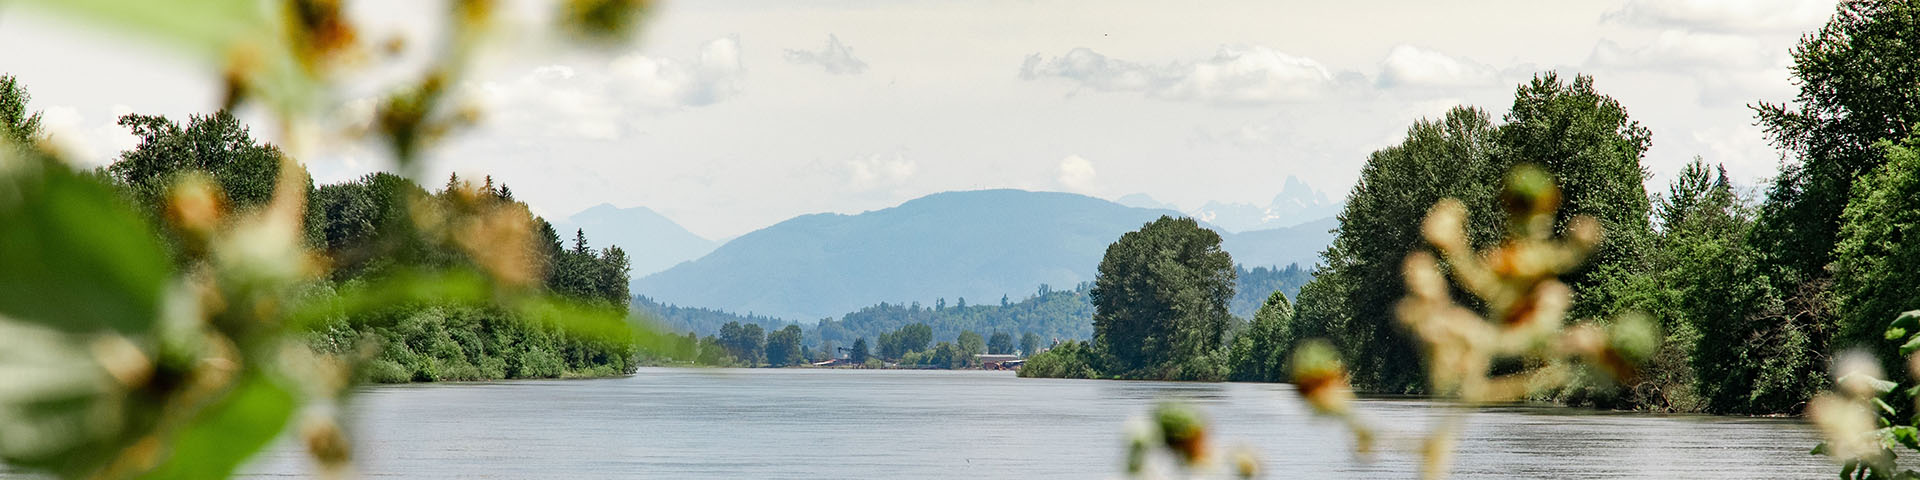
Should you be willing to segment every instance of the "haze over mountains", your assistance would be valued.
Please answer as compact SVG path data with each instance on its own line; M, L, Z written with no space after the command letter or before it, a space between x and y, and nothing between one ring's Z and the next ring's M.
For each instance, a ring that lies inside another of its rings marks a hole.
M805 321L843 314L876 303L966 299L973 303L998 302L1003 294L1021 298L1043 283L1064 289L1092 279L1105 248L1122 234L1164 215L1185 216L1174 209L1135 207L1078 194L1011 190L985 190L933 194L895 207L856 214L808 214L740 236L699 258L649 275L642 272L639 258L648 257L649 266L665 262L624 244L617 237L643 230L589 225L589 231L608 232L598 244L620 244L636 258L633 293L676 305L705 307ZM1331 240L1332 219L1323 216L1304 224L1247 231L1207 225L1223 235L1223 247L1242 265L1253 266L1299 264L1308 268ZM1275 200L1299 200L1310 209L1325 207L1324 198L1295 181ZM1258 220L1236 220L1240 225L1265 226L1299 214L1270 207ZM610 221L604 215L619 209L596 207L569 220Z
M701 257L717 247L718 243L696 235L664 216L646 207L619 208L605 203L552 222L563 243L570 242L576 229L584 228L589 234L587 243L595 249L617 244L628 254L632 268L629 278L637 278L664 270L676 264Z
M1138 193L1121 197L1115 202L1132 207L1179 210L1196 219L1218 227L1228 232L1244 232L1293 226L1312 221L1333 217L1341 211L1342 204L1313 189L1296 177L1289 176L1285 180L1279 193L1265 206L1241 203L1208 202L1196 209L1183 210L1171 204L1161 202L1147 195Z

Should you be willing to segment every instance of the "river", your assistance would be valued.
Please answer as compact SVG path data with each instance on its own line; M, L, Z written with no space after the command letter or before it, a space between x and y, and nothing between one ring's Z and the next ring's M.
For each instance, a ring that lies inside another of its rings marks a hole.
M624 378L383 386L368 388L355 397L357 461L368 478L803 478L1111 478L1121 473L1124 422L1171 398L1194 403L1211 417L1217 447L1246 446L1258 452L1269 478L1414 478L1418 458L1388 450L1361 462L1349 453L1350 438L1338 424L1308 414L1289 385L1021 379L1009 372L872 370L647 368ZM1610 413L1564 408L1515 406L1482 409L1469 415L1458 447L1454 478L1827 478L1837 471L1821 458L1808 455L1815 433L1798 420ZM1375 427L1410 438L1446 407L1417 399L1362 399L1356 407ZM305 477L311 469L295 442L281 442L244 468L243 478Z

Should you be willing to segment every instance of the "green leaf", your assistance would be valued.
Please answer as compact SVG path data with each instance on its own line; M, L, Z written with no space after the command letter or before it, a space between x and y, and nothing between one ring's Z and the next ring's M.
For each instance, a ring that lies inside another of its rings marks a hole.
M626 312L601 306L586 304L552 296L538 296L518 303L516 308L522 317L530 321L549 322L567 332L605 341L634 341L637 334L643 333L635 324L627 320Z
M166 44L187 48L207 57L216 58L231 53L226 49L242 35L263 33L270 30L271 24L263 3L256 0L22 0L13 4L38 7L116 29L149 35Z
M118 330L124 332L143 332L153 324L166 280L171 276L167 255L144 220L107 185L48 162L0 172L0 246L0 304L0 315L71 331Z
M1883 434L1883 438L1889 439L1893 442L1913 450L1920 451L1920 428L1909 426L1888 427Z
M416 271L402 271L384 276L372 282L351 284L334 297L321 299L298 306L289 314L288 327L295 330L308 330L334 318L352 319L397 306L427 304L440 304L477 305L491 300L489 286L485 277L470 271L424 272Z
M1920 336L1914 336L1907 342L1900 347L1899 350L1902 356L1910 355L1915 351L1920 349Z
M287 424L298 403L294 394L256 373L244 376L239 384L219 403L206 410L174 438L173 450L160 466L142 477L148 479L208 479L227 478L241 463L275 439Z
M1884 394L1892 391L1899 386L1897 382L1889 381L1855 373L1851 373L1840 377L1835 380L1835 384L1845 384L1856 381L1863 381L1878 394Z
M1878 397L1872 399L1873 404L1882 410L1889 416L1897 415L1895 409Z

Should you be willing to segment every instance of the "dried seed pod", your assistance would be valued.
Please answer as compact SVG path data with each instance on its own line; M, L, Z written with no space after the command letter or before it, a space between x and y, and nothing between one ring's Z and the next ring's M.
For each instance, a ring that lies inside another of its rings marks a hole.
M1345 415L1350 411L1351 403L1355 397L1348 382L1347 374L1335 350L1324 341L1312 340L1298 347L1294 352L1292 378L1301 395L1316 412L1328 415Z
M1879 447L1872 433L1875 428L1875 414L1861 402L1838 395L1828 393L1816 396L1809 402L1806 412L1807 417L1822 433L1829 455L1837 461L1845 462L1863 459L1878 453Z
M1208 438L1206 421L1199 411L1185 405L1176 403L1165 403L1156 408L1154 416L1160 432L1162 441L1183 464L1190 465L1201 463L1208 455Z
M564 30L570 32L578 39L593 43L604 44L613 44L625 40L634 29L651 2L644 0L566 0L560 18Z
M215 235L223 222L227 203L223 191L212 179L202 172L195 171L179 176L167 191L165 217L169 225L182 234L183 246L191 257L205 255L208 244Z
M1427 241L1450 256L1468 250L1469 246L1465 229L1467 210L1465 204L1453 198L1446 198L1435 204L1430 210L1422 224L1422 234Z
M351 50L356 41L357 33L342 12L339 0L289 0L285 9L287 29L291 46L296 59L310 74L323 72L336 60Z

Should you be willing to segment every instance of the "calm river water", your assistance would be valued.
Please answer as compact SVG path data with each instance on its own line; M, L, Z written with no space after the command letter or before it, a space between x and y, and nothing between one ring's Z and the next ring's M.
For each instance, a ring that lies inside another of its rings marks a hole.
M1219 446L1245 445L1259 452L1269 478L1410 478L1416 476L1417 458L1388 451L1362 463L1348 454L1349 437L1337 424L1309 416L1289 385L1019 379L1009 372L773 369L648 369L628 378L372 387L357 397L357 453L364 476L379 478L808 478L1110 478L1121 472L1124 423L1165 399L1181 399L1197 404L1212 418ZM1483 410L1468 416L1454 471L1457 478L1827 478L1837 471L1807 452L1815 442L1810 428L1794 420L1600 413L1564 408L1514 407ZM1409 433L1423 430L1442 407L1420 400L1367 399L1358 407L1379 429ZM245 469L249 478L305 477L311 469L297 446L286 441Z

